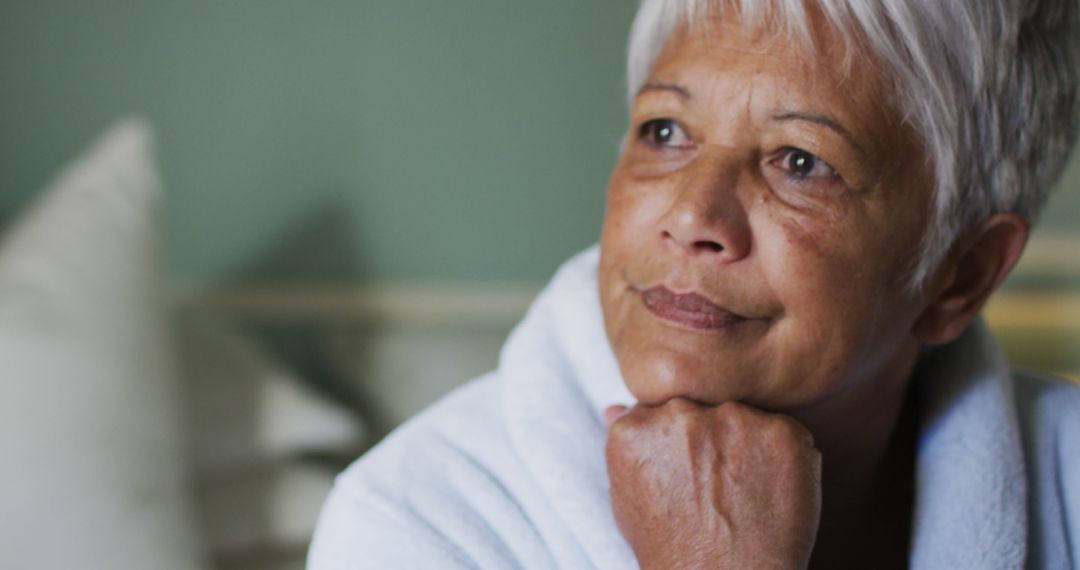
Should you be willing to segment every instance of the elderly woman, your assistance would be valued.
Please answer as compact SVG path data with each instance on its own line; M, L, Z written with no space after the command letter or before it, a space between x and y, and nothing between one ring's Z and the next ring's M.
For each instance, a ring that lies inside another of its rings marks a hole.
M977 315L1020 257L1028 232L1076 137L1080 34L1076 0L743 0L643 0L633 26L629 49L630 129L610 184L601 244L564 265L505 345L497 371L461 389L403 427L343 474L327 503L311 551L310 568L792 568L796 567L1059 568L1080 566L1080 388L1011 371Z

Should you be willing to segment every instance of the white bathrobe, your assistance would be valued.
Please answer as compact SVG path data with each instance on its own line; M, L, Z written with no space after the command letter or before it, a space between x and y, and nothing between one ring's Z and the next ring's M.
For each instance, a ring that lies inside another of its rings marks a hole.
M618 531L611 510L604 454L606 431L601 413L611 404L632 404L604 332L596 282L598 252L595 247L565 263L505 344L497 370L459 389L407 423L340 475L322 513L309 556L309 570L503 568L621 569L638 567L632 552ZM938 351L926 374L916 382L924 411L919 438L910 566L929 569L1077 568L1080 563L1080 388L1054 381L1011 374L992 337L980 322L954 344Z

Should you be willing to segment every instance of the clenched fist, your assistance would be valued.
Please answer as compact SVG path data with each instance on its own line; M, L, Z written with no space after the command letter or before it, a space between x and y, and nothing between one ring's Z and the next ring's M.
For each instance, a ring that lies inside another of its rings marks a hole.
M609 430L606 450L613 508L620 530L633 549L643 569L702 568L806 568L814 545L821 509L820 455L809 432L793 419L732 402L716 406L705 406L677 397L660 406L614 407L607 411Z

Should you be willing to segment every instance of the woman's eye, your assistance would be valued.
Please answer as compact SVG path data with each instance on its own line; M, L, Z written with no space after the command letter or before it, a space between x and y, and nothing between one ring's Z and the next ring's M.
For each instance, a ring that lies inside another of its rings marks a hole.
M655 119L645 122L640 128L639 133L639 137L647 143L656 147L671 147L675 148L686 147L690 145L690 140L682 126L670 119Z
M791 178L802 181L806 180L839 179L838 173L827 163L811 153L795 148L787 148L777 158L772 161L773 165L788 173Z

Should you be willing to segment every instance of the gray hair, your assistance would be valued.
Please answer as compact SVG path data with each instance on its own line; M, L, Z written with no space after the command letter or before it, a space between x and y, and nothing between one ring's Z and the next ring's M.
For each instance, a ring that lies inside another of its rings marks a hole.
M947 255L956 238L997 212L1016 212L1033 224L1064 167L1079 130L1080 25L1077 15L1077 0L816 0L821 14L849 43L858 38L885 69L895 96L894 105L919 137L928 154L928 163L935 175L935 191L928 229L923 239L921 256L912 270L910 287L920 289ZM680 25L698 22L730 3L750 26L783 26L782 31L811 45L810 14L803 0L642 0L632 27L628 52L628 88L631 103L651 72L664 45Z

